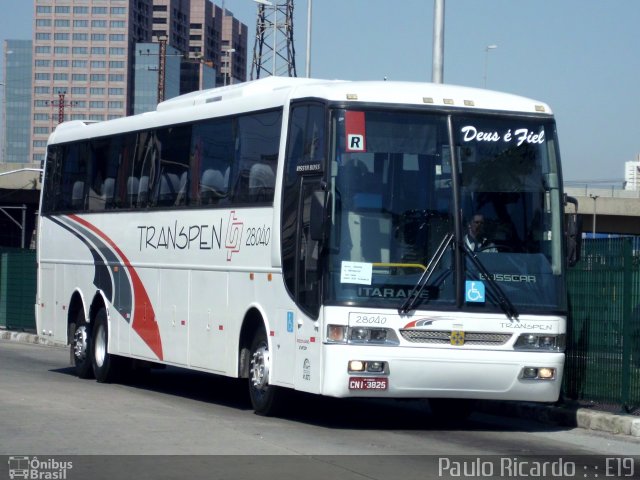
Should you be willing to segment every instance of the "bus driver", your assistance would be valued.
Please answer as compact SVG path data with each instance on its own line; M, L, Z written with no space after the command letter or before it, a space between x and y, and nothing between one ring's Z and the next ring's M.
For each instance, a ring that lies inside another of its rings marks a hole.
M468 224L467 229L467 233L464 238L464 242L470 251L479 252L479 251L490 252L497 252L497 250L493 244L487 238L483 236L484 224L484 216L481 214L474 214Z

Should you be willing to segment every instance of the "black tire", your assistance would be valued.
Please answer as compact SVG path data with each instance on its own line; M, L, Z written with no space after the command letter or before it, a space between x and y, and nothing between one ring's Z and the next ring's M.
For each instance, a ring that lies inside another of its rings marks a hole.
M94 322L92 348L92 353L91 357L93 372L98 383L109 383L117 379L122 372L122 366L121 364L122 358L108 353L108 342L109 336L107 316L104 306L97 313Z
M69 325L70 341L70 354L73 366L75 367L76 374L79 378L86 379L93 378L92 355L92 332L91 325L86 322L82 308L77 314L75 322Z
M429 406L433 417L442 422L449 423L460 423L467 419L472 414L475 409L477 401L472 399L432 398L434 399L429 399Z
M251 347L250 354L250 360L248 384L250 397L253 408L256 414L264 416L272 416L278 414L283 410L287 391L282 388L269 384L270 368L271 364L267 338L265 332L261 330L255 334Z

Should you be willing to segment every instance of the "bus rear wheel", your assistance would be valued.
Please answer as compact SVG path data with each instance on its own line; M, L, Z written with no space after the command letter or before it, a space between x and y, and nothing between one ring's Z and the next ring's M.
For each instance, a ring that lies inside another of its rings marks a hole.
M92 357L92 335L91 326L85 321L84 312L80 309L76 317L75 323L71 323L69 327L70 337L70 353L76 373L79 378L86 379L93 378L93 373L91 357Z
M251 347L250 354L250 361L248 385L252 405L256 414L266 416L271 416L280 412L283 406L285 392L282 388L269 384L271 363L270 354L266 335L263 331L259 331L254 337Z
M93 369L96 379L100 383L109 383L116 379L121 370L120 357L108 353L108 328L107 315L104 307L97 312L94 322L93 334L92 363Z

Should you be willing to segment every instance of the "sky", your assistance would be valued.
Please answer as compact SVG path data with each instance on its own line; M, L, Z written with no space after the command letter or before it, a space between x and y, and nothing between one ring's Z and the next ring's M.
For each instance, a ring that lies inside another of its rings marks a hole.
M608 183L623 185L625 162L639 159L640 149L640 0L445 0L444 83L476 87L492 89L526 96L549 104L556 115L565 180L574 183ZM429 82L432 76L433 0L313 0L310 76L318 78L354 80L393 80ZM0 0L0 39L31 39L33 0ZM307 0L295 0L294 19L297 76L305 76L307 25ZM251 58L254 44L257 4L250 0L225 0L224 6L249 27L248 53ZM488 45L498 45L487 52Z

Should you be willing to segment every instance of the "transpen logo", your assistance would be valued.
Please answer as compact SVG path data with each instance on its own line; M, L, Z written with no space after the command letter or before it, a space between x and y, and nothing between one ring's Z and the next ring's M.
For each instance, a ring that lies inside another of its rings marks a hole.
M231 261L233 253L236 253L240 251L241 242L243 230L243 222L239 221L235 214L235 211L231 211L229 217L227 230L225 242L225 246L227 250L227 261Z

